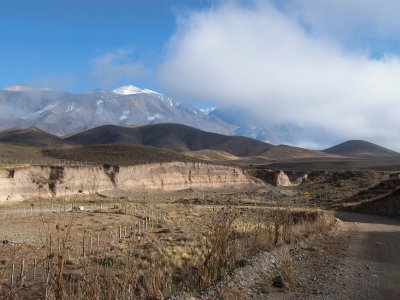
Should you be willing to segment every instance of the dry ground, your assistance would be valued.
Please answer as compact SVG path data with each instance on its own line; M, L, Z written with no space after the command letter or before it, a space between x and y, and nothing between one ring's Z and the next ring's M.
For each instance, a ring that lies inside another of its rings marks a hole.
M57 257L64 256L63 276L65 280L65 290L74 289L75 281L86 280L83 274L113 274L128 265L131 270L155 270L161 274L159 279L151 277L151 286L170 281L171 286L163 288L166 295L208 286L217 282L225 273L230 271L258 252L289 242L296 242L315 230L312 224L319 222L318 215L314 210L293 210L289 212L268 208L264 197L264 205L260 205L266 191L252 191L227 191L219 193L202 191L194 192L186 191L158 198L143 195L143 199L131 200L127 199L81 198L53 201L45 200L20 203L15 206L4 206L0 213L0 279L4 289L12 283L24 299L35 299L43 297L43 286L49 273L46 257L53 257L52 272L57 268ZM221 248L213 248L212 242L216 229L217 233L215 243L226 233L226 244ZM68 211L72 207L85 206L85 211ZM204 203L200 205L185 202L195 202L202 197ZM153 295L144 299L162 299L160 295ZM194 275L201 272L206 272L203 278L198 278ZM55 283L51 289L56 289L56 277L50 277ZM24 263L23 277L19 277ZM225 266L213 270L214 266ZM39 263L34 267L35 258ZM11 299L19 299L14 294ZM197 269L206 267L207 271ZM226 226L218 227L226 222ZM12 263L15 269L12 273Z
M291 293L271 296L265 299L371 299L393 300L400 299L400 258L398 251L400 244L400 221L383 217L340 212L336 216L342 220L345 230L331 239L321 241L297 255L298 260L301 256L304 260L298 263L297 275L298 285Z
M54 253L56 262L60 251L65 257L65 261L66 289L88 279L82 272L113 276L122 270L126 276L138 276L128 272L132 270L151 270L151 281L140 282L149 288L169 282L175 287L163 286L167 294L185 298L181 291L188 290L187 279L200 272L200 262L204 262L211 235L220 214L227 211L236 213L234 241L254 231L260 223L273 224L274 212L283 207L298 207L300 211L313 211L318 207L329 208L346 199L367 190L388 177L387 174L376 172L340 172L327 176L314 176L313 180L297 187L279 187L266 186L260 189L212 191L188 190L175 193L142 193L118 195L118 199L109 197L113 195L52 200L34 200L0 207L0 280L6 288L10 284L11 264L15 264L14 285L21 286L19 276L22 258L28 273L22 279L23 299L37 299L43 297L43 286L47 271L46 262L38 264L36 277L33 281L33 262ZM257 249L266 251L248 253L221 273L210 275L210 283L200 283L205 289L190 292L191 297L195 296L199 299L398 299L400 290L398 286L400 263L396 250L400 245L400 222L384 218L343 213L338 215L344 222L339 224L339 229L328 234L309 235L303 227L297 238L280 241L279 248L271 247L272 235L268 235L268 243ZM283 274L289 285L285 289L271 287L272 278L278 274ZM85 206L85 211L65 213L72 206ZM162 295L153 292L152 299L161 299ZM122 287L129 278L124 277L118 286ZM68 242L63 246L62 240L67 237ZM131 270L124 268L129 265Z

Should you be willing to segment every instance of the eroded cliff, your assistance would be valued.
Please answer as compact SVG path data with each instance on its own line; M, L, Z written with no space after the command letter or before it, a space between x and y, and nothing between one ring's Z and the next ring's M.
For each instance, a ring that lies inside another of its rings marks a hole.
M252 177L239 168L198 163L170 162L172 163L159 163L130 166L113 166L109 165L97 166L64 167L60 166L25 166L17 168L0 169L0 202L9 201L20 201L33 198L43 198L69 196L79 194L94 194L117 189L128 192L133 191L153 190L176 191L191 188L199 188L216 189L220 188L248 186L260 184L258 180Z

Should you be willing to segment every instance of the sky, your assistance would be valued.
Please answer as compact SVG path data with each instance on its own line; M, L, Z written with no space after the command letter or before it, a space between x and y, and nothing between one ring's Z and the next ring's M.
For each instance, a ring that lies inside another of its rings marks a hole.
M246 108L270 122L299 124L305 128L319 128L336 139L365 139L400 151L400 22L398 18L400 2L395 0L192 0L112 0L81 1L73 0L0 0L0 88L19 83L26 83L36 86L80 92L101 88L110 89L127 84L153 89L189 102L207 105L227 106L231 105ZM304 140L302 145L316 143L310 135L310 141Z
M0 63L2 70L0 74L0 86L6 86L18 83L26 83L36 85L47 85L53 88L66 89L77 92L86 91L97 88L110 88L133 81L157 87L159 86L150 73L162 59L164 46L176 29L176 17L180 14L185 14L188 10L210 7L212 2L199 0L186 1L182 0L89 0L85 1L75 0L0 0ZM115 75L108 75L109 71Z

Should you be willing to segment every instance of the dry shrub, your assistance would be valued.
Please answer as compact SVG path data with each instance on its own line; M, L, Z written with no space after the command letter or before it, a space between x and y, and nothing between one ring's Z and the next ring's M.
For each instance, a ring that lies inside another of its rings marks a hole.
M247 259L262 251L270 250L278 246L295 241L311 234L319 233L323 233L334 223L334 219L333 215L314 210L294 211L288 209L284 210L260 211L254 216L239 214L232 211L224 211L218 215L208 238L207 251L203 264L199 268L197 283L197 289L203 289L224 278L230 271L239 266ZM294 285L294 270L291 260L285 260L282 265L282 275L291 287ZM250 217L257 220L253 226L239 226Z
M289 290L294 288L296 284L296 280L295 271L294 267L293 262L290 258L287 258L283 260L280 267L281 271L281 275L285 283L286 283L285 290Z
M233 225L237 217L237 215L231 212L223 211L218 217L214 223L214 225L208 237L207 246L207 250L203 264L200 266L198 274L198 280L197 287L202 288L207 287L216 281L221 279L227 272L227 271L232 269L235 265L237 257L237 251L235 254L235 248L236 237Z
M107 257L82 260L81 264L76 265L73 270L65 271L65 263L66 243L62 243L60 253L51 259L51 272L47 288L48 299L149 299L163 299L183 291L192 291L204 289L227 277L236 267L241 266L249 258L262 251L270 250L275 247L301 239L310 234L317 233L323 233L334 221L334 216L315 210L257 210L247 209L237 214L237 210L223 210L218 213L204 241L198 240L184 248L169 252L164 249L157 250L138 265L128 258L132 255L128 251L113 259L112 264L101 265L100 261L107 261ZM293 266L290 261L284 261L281 270L281 275L291 288L295 283ZM221 297L225 299L242 299L240 291L227 286L222 292ZM69 228L59 234L66 241L69 235ZM21 299L16 291L12 299ZM268 291L267 286L264 291Z

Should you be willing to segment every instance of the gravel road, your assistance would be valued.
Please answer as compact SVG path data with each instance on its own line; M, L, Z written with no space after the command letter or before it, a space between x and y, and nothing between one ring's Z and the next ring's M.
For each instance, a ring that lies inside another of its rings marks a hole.
M363 299L373 299L396 300L400 299L400 221L383 217L342 212L338 212L336 217L344 222L348 229L343 233L320 246L325 249L324 255L310 255L297 271L299 283L295 291L289 294L271 295L270 299L350 299L354 300Z

